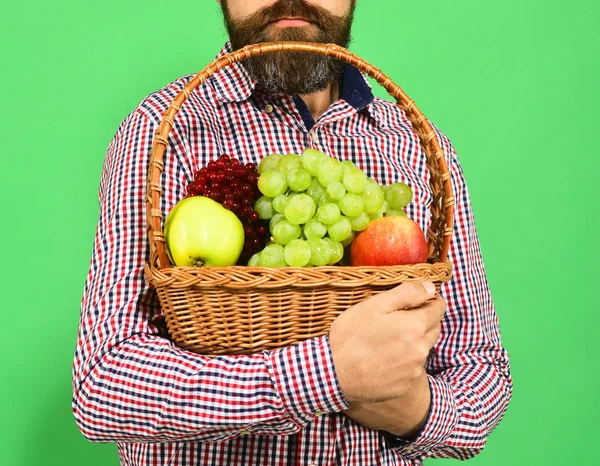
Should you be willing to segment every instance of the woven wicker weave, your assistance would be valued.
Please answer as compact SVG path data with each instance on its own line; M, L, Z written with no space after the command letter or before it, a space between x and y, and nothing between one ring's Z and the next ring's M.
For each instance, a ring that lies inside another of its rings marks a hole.
M146 203L150 259L145 268L145 277L156 289L171 338L179 347L211 356L225 354L246 354L283 347L327 333L330 325L340 312L374 294L408 281L433 281L438 288L451 279L451 266L446 260L453 227L453 198L449 172L436 135L426 118L400 88L379 70L345 49L336 45L295 42L277 42L251 45L220 57L194 76L166 110L154 137L148 174ZM408 266L370 267L352 267L334 266L305 268L219 267L176 267L169 263L163 233L163 213L160 209L161 184L160 179L163 168L163 157L175 116L192 91L221 69L251 56L291 50L332 56L353 65L373 78L388 91L410 120L426 155L433 198L431 206L431 223L427 231L429 251L427 263Z

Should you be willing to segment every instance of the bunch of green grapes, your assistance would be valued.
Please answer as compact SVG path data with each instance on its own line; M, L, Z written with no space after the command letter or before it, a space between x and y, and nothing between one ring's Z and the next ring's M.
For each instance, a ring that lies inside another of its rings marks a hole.
M344 248L350 244L356 233L366 229L371 220L387 215L403 215L402 207L410 202L413 193L407 185L396 183L383 189L350 161L340 161L314 149L307 149L301 154L271 154L264 158L258 166L258 187L262 194L254 206L261 219L270 221L269 225L272 241L261 251L253 255L248 263L249 266L279 267L306 267L338 264L344 255Z

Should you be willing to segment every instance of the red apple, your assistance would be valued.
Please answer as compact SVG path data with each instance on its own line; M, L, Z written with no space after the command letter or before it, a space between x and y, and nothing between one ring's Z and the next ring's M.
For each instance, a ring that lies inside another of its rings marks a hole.
M371 221L367 229L359 233L351 244L351 266L384 266L426 263L428 252L427 242L419 225L408 217L398 216L387 216Z

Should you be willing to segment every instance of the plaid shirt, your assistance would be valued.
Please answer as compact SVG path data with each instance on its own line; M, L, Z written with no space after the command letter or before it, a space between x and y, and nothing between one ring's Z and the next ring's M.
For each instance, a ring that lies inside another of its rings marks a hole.
M149 256L145 226L145 187L151 142L163 112L191 76L185 76L147 97L121 124L107 151L99 189L100 213L89 272L85 285L73 371L73 413L83 436L94 442L116 442L122 465L279 465L417 465L428 456L466 459L478 453L506 410L512 389L508 357L502 346L495 309L487 283L467 187L453 147L443 134L435 129L446 154L456 201L455 226L448 258L454 264L452 281L441 288L448 305L434 357L428 361L427 369L431 390L431 407L426 426L415 440L406 443L384 432L364 427L341 413L350 406L338 386L327 335L279 350L244 356L223 356L211 359L175 347L152 322L161 312L156 296L143 278L143 267ZM260 91L238 62L216 74L194 92L177 115L166 152L161 210L166 214L182 197L193 172L225 153L254 164L269 153L299 153L311 146L339 159L349 159L382 185L402 181L413 187L414 200L405 210L426 231L431 197L424 154L405 114L393 102L373 97L367 79L351 65L345 69L341 95L315 123L299 97L268 95ZM228 43L221 54L232 50Z

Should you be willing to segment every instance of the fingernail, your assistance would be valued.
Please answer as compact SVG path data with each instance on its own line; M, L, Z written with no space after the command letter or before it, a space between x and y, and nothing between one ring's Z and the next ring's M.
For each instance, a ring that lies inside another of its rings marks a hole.
M422 284L428 294L434 294L436 290L435 286L432 282L426 281L422 283Z

